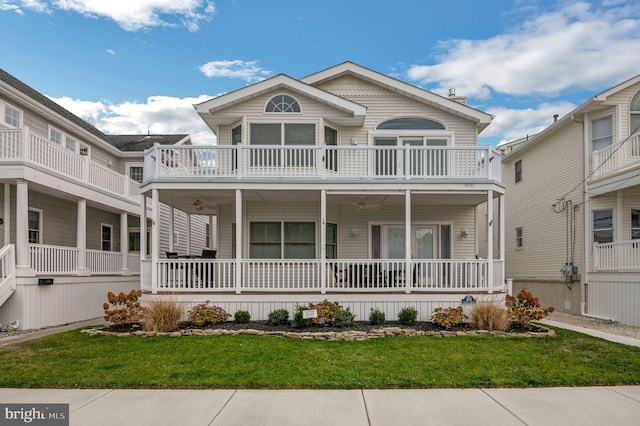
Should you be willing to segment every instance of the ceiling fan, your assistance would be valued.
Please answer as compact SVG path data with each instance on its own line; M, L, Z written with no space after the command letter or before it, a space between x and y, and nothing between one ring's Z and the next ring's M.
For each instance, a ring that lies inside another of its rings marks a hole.
M193 203L195 210L200 211L202 211L205 207L204 203L200 200L199 196L196 196L196 198Z
M380 206L376 204L367 203L362 199L357 202L351 203L358 211L367 210L378 210Z

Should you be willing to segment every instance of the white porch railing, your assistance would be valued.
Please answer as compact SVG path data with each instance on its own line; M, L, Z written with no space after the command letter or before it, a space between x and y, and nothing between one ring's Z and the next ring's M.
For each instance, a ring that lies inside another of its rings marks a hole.
M39 274L62 275L73 275L78 273L78 260L80 252L77 248L71 247L34 244L29 244L30 266ZM86 249L86 266L87 270L82 273L116 275L122 273L122 253L118 252ZM136 274L140 272L140 256L137 254L127 254L127 262L129 273Z
M235 278L236 260L174 259L161 259L156 262L157 282L152 287L154 291L174 291L205 292L209 291L260 292L353 292L405 292L418 291L467 292L503 290L504 262L500 260L490 261L481 259L463 260L412 260L406 274L406 262L402 260L326 260L325 282L322 282L321 260L240 260L240 278L238 287ZM494 284L489 286L489 268L493 268Z
M9 298L16 288L15 265L15 252L14 245L7 245L0 249L0 306Z
M640 240L627 241L607 243L595 243L593 252L594 256L594 267L595 271L618 271L623 270L636 271L640 271Z
M30 260L30 265L37 273L50 274L73 274L77 272L78 262L78 255L79 251L76 247L71 247L44 245L29 244Z
M379 146L262 146L258 145L208 146L165 146L155 145L145 152L145 178L200 177L240 178L245 177L284 177L330 179L425 179L442 178L465 179L501 179L501 155L491 147L419 147L406 145L401 147Z
M26 127L18 130L0 130L0 162L19 161L34 164L53 173L75 181L128 199L139 204L140 199L139 184L126 176L92 161L88 157L77 154L64 147L31 132Z
M633 165L640 165L640 132L637 132L624 142L617 143L607 147L602 150L593 152L592 164L593 178L601 177Z

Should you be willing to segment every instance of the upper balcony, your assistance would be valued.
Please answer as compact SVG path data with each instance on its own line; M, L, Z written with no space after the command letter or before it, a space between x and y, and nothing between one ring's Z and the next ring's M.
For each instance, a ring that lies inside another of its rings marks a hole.
M155 145L145 152L144 180L157 179L187 179L207 178L240 179L244 178L306 180L330 180L351 181L366 180L387 181L391 180L456 181L501 182L501 154L491 147L460 147L384 146L333 146L329 145L309 146L238 145L228 146L165 146Z
M127 177L96 162L90 160L88 156L80 155L31 132L28 127L14 130L0 130L0 164L17 163L29 164L45 170L52 174L112 195L118 196L135 203L139 203L140 199L139 184Z
M592 181L590 191L595 195L599 195L614 190L618 190L633 186L640 184L640 180L637 173L640 168L640 132L636 132L627 139L621 142L609 146L599 151L592 152Z

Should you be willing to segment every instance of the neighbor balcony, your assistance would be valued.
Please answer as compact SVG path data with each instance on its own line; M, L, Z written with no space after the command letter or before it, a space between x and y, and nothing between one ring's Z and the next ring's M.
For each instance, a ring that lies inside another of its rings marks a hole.
M427 147L406 145L397 147L385 146L335 146L321 145L315 146L291 145L175 146L170 147L155 145L146 151L144 168L145 180L154 179L210 178L231 179L256 178L284 178L312 180L414 180L501 181L501 155L491 147Z
M0 164L9 164L14 163L31 165L76 183L88 186L106 193L122 197L132 202L139 203L140 197L139 184L126 176L89 159L88 156L80 155L32 132L26 126L21 129L9 130L0 130Z
M611 145L599 151L594 152L592 158L592 178L597 179L609 176L623 171L627 169L634 168L640 166L640 132L637 132L624 141Z

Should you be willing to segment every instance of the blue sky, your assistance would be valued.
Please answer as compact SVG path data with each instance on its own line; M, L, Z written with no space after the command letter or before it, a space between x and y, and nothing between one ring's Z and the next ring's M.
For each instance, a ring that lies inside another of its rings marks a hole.
M552 123L554 114L564 115L593 95L640 73L640 1L463 0L436 1L426 0L219 0L0 0L0 67L99 128L110 134L153 133L191 133L195 143L212 143L216 139L194 112L191 105L280 73L299 78L348 60L445 96L451 87L460 96L468 96L470 105L496 116L492 124L481 134L480 144L496 144L536 133Z

